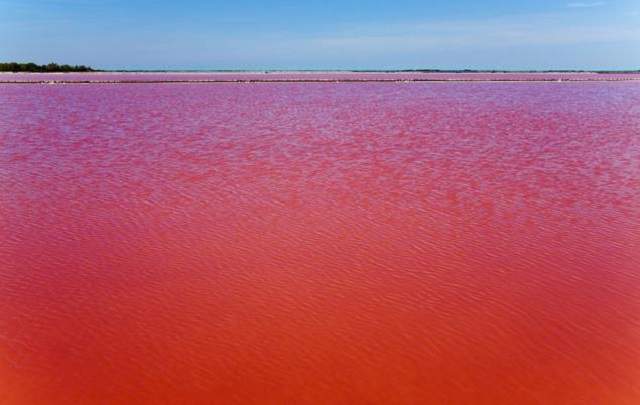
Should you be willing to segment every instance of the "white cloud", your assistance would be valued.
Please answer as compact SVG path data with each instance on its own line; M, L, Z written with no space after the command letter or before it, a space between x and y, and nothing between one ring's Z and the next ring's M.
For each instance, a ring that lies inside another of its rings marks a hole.
M455 47L462 48L490 48L525 45L572 45L586 43L595 43L636 41L640 42L640 28L635 24L619 24L615 26L576 20L567 15L549 14L531 14L524 16L512 16L481 21L472 20L421 22L391 25L375 25L346 27L343 31L327 36L308 38L306 40L323 49L338 49L358 51L371 51L380 50L386 52L390 50L413 51Z
M594 2L572 2L567 4L568 9L569 8L589 8L600 7L606 5L606 2L602 1L596 1Z

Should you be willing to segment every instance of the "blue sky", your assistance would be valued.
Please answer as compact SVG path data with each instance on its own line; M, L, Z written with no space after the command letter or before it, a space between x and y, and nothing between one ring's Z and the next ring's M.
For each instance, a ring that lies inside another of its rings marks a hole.
M100 68L239 69L393 69L420 68L577 69L640 69L640 0L578 0L558 1L545 0L437 1L399 0L394 1L358 0L244 0L226 1L182 0L0 0L0 60L87 64Z

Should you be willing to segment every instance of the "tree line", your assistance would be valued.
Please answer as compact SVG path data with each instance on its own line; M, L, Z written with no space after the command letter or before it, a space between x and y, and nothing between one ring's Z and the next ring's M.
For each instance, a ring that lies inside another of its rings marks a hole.
M56 63L51 63L44 65L40 65L33 63L25 63L10 62L6 63L0 63L0 72L90 72L95 70L88 66L82 65L70 65L66 64L60 65Z

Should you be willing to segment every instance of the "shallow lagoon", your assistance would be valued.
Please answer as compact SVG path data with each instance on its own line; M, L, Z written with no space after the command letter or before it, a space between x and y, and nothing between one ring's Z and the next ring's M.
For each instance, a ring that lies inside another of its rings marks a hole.
M157 403L178 398L190 403L286 403L638 403L640 393L640 83L481 83L337 83L0 85L0 401L13 404L116 402Z

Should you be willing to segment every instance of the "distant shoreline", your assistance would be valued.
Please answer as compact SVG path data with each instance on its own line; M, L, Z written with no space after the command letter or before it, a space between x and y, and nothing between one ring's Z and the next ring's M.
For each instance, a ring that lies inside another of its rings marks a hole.
M457 83L500 82L504 83L559 82L640 82L640 71L479 71L466 70L456 71L416 70L392 71L345 71L229 71L170 71L113 71L69 72L74 74L55 72L21 72L0 74L0 84L117 84L188 83L192 84L257 83Z
M77 70L0 70L0 74L23 73L99 73L103 74L114 73L189 73L194 74L203 73L260 74L282 73L301 74L338 73L342 74L349 73L428 73L451 74L472 74L476 73L481 74L640 74L640 70L468 70L470 69L456 70L418 69L382 70L367 69L359 70L246 70L235 70L225 69L217 70L213 69L209 70L190 69L178 70L164 70L160 69L140 70L137 69L129 70L124 69L120 70L96 69L84 66L79 66Z
M23 63L17 62L0 62L0 72L19 73L65 73L94 72L95 70L89 66L81 65L74 65L51 63L44 65L39 65L32 62Z

